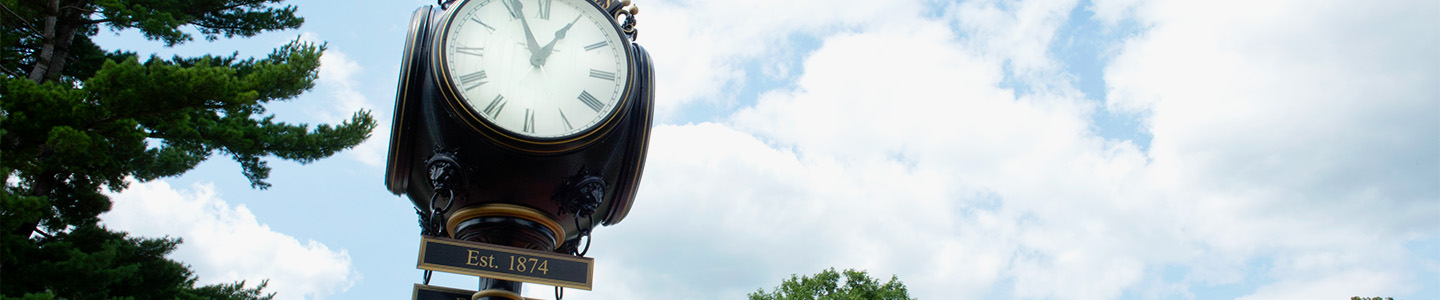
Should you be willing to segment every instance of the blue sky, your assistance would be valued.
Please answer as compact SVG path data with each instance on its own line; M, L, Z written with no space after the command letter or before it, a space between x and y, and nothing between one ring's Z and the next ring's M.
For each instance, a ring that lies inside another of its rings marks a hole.
M566 299L734 299L787 278L832 267L865 269L881 278L895 274L921 299L1329 299L1368 296L1440 299L1440 55L1440 5L1433 1L1173 1L1169 0L1021 1L677 1L637 0L641 40L656 60L659 112L646 176L632 214L621 224L597 230L590 254L597 261L595 291L566 291ZM358 109L371 109L382 122L368 143L308 166L273 159L269 190L251 190L236 164L218 155L184 176L140 183L119 194L105 224L141 235L183 237L186 242L172 257L192 265L203 282L269 279L278 299L403 299L422 275L415 267L419 228L408 201L385 191L381 180L401 50L411 11L432 1L291 1L307 21L301 29L236 40L198 41L167 49L132 32L101 32L101 46L162 54L238 53L254 57L297 37L329 44L316 88L298 99L270 107L279 120L333 124ZM437 274L434 284L473 289L474 277ZM526 285L527 297L552 298L551 287Z

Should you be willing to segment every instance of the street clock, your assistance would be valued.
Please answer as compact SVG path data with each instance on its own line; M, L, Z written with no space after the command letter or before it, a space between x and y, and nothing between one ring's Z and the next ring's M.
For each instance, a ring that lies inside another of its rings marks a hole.
M545 252L527 257L553 257L556 271L568 261L575 271L590 267L583 258L592 228L619 223L630 212L643 170L653 116L654 75L649 53L636 42L636 8L627 1L595 0L459 0L421 8L413 13L401 68L385 181L390 192L410 198L418 214L425 243L421 257L420 267L449 272L479 266L499 268L499 256L513 249ZM551 266L534 260L527 269L523 256L518 268L531 273L517 274L512 260L507 274L481 267L469 274L485 277L481 289L518 291L518 280L589 289L588 275L544 274ZM473 257L451 257L444 249L472 249L493 255Z

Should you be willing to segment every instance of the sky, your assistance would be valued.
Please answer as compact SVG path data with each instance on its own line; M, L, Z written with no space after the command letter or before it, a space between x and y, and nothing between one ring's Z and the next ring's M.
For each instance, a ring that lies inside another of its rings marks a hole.
M865 270L881 279L897 276L919 299L1348 299L1351 295L1440 300L1440 32L1440 2L1424 0L1351 1L1029 0L1024 1L838 0L632 0L639 5L639 41L656 61L657 113L648 161L636 204L624 222L596 230L589 256L595 259L594 291L566 290L564 299L742 299L750 292L828 268ZM134 184L113 196L115 204L102 223L136 235L185 239L171 257L190 265L203 283L268 280L278 299L405 299L423 274L415 266L420 231L410 202L385 190L382 179L402 48L411 12L433 1L289 1L307 21L301 28L243 39L192 42L168 49L131 31L99 33L102 47L168 55L230 54L257 57L295 38L328 43L315 89L294 100L269 107L278 120L316 124L340 122L359 109L371 110L381 122L369 142L306 166L273 158L269 190L252 190L234 162L218 155L182 176ZM474 290L475 277L437 273L432 284ZM552 287L526 284L525 296L552 299Z

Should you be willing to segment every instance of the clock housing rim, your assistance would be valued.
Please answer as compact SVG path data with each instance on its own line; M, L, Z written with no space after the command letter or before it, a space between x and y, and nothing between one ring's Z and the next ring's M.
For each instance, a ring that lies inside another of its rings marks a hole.
M418 116L419 102L423 100L423 84L426 55L425 47L429 45L430 30L432 30L434 11L433 6L425 5L413 12L405 43L397 88L396 104L392 119L391 138L387 157L385 178L387 187L393 194L402 195L408 187L409 180L407 171L411 165L407 160L415 148L412 142L416 137L410 131L416 129L416 124L412 124Z
M628 71L624 86L615 106L602 122L588 130L583 130L570 135L552 138L541 138L529 137L504 128L480 116L474 107L464 102L458 87L448 67L448 56L443 52L449 44L447 38L450 33L450 29L460 10L475 0L464 0L446 9L435 27L430 58L431 68L442 98L454 115L473 130L505 148L525 152L547 154L569 152L589 145L608 135L632 109L630 104L636 80L636 59L630 45L633 41L624 33L614 17L592 0L569 0L586 2L597 12L608 20L611 28L621 40Z

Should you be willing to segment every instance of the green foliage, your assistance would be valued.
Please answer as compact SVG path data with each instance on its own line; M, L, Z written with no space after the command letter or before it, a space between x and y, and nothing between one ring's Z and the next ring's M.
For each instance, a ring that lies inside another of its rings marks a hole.
M83 80L108 58L112 59L125 53L105 53L91 41L90 37L98 34L101 26L112 30L136 29L148 39L158 41L170 46L190 41L194 38L187 30L197 31L209 41L224 37L248 37L268 31L298 28L304 20L296 15L294 6L275 6L280 0L0 0L6 10L0 12L0 42L0 69L14 77L26 77L37 62L46 62L48 58L41 57L46 44L68 48L70 53L64 57L73 63L54 75L44 74L46 79ZM63 41L66 31L75 33L72 39ZM46 17L55 17L55 26L49 26ZM45 36L48 28L54 35Z
M866 272L847 269L842 273L836 272L834 268L830 268L812 276L799 276L793 275L778 287L768 293L761 289L748 295L748 300L911 300L907 289L897 277L892 275L891 279L883 284L879 281L870 277ZM843 274L844 284L839 283Z
M22 243L29 247L11 247L7 245L8 251L0 259L7 267L7 273L17 273L25 276L6 276L4 296L21 296L26 299L105 299L129 297L135 299L267 299L273 295L260 294L265 282L254 288L246 289L243 282L192 288L196 280L185 265L163 258L181 242L177 239L134 238L93 225L81 226L69 231L37 239L5 239L5 243Z
M267 156L306 164L352 147L368 138L376 123L368 111L357 111L346 123L317 125L281 123L264 109L270 102L291 100L313 87L324 46L294 41L261 58L240 58L236 55L140 59L131 52L103 50L90 39L102 29L136 29L147 38L169 46L193 40L190 32L197 32L207 39L247 37L267 31L297 28L303 20L294 14L295 7L276 5L282 0L0 0L0 115L0 174L6 183L0 187L0 277L0 299L270 299L262 290L266 283L247 289L243 282L195 287L196 278L185 265L164 258L181 241L168 238L136 238L98 226L98 216L111 208L111 201L100 190L124 191L129 179L144 181L183 174L216 153L240 162L241 172L255 188L269 188Z
M294 6L274 7L267 6L268 3L278 3L282 0L96 0L95 5L100 15L106 20L105 24L116 30L132 28L139 29L148 39L163 41L167 46L189 41L194 37L182 31L182 26L190 25L197 29L208 40L214 40L221 36L228 38L236 36L248 37L266 31L299 27L304 20L294 15L295 10Z

